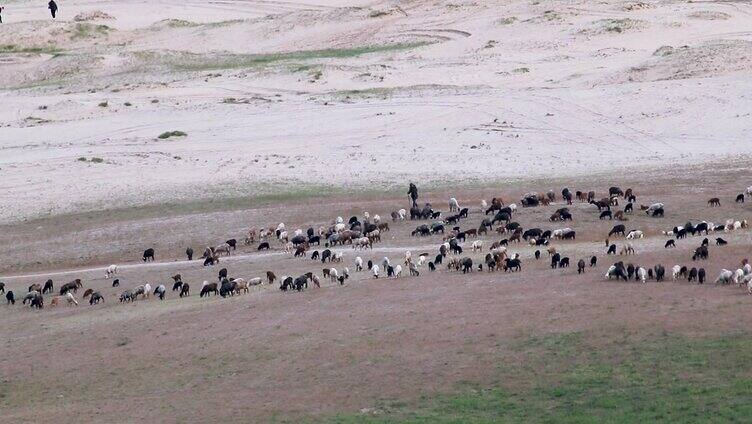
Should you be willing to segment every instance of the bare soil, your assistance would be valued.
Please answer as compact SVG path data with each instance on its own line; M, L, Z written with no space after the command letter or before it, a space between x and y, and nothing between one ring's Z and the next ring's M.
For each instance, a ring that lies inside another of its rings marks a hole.
M354 251L346 246L344 263L325 266L348 267L353 275L344 286L325 281L322 288L310 288L300 293L284 293L266 283L245 296L198 298L202 280L216 281L218 268L227 267L231 276L252 278L272 269L278 275L321 274L322 262L290 257L278 249L262 254L245 245L214 268L183 260L182 251L190 244L199 253L203 246L241 237L248 226L272 226L281 221L291 228L323 225L336 216L362 215L363 210L387 218L390 211L407 205L405 195L320 197L252 205L228 211L215 210L181 213L178 207L159 211L113 211L64 216L7 226L0 244L6 274L35 274L3 278L7 288L22 296L29 284L52 278L56 287L77 277L106 296L104 305L32 309L20 304L0 307L0 371L0 405L7 422L80 422L149 421L172 422L247 422L331 416L339 412L353 413L387 399L414 400L425 394L450 391L457 382L493 382L498 363L525 363L514 345L521 338L574 331L586 332L596 344L666 333L694 336L744 329L752 299L743 289L711 284L721 268L735 269L750 252L750 230L719 234L730 244L716 248L711 235L710 260L693 263L689 257L703 237L678 240L676 249L663 249L665 237L659 232L687 222L750 219L749 205L732 202L752 177L746 163L721 166L564 181L537 181L506 187L435 191L421 195L444 212L450 194L473 211L462 227L478 227L480 199L501 195L508 204L527 191L596 189L600 196L611 184L634 188L639 204L666 203L666 217L651 219L637 209L625 225L645 231L647 239L632 241L638 253L630 257L606 257L603 239L615 221L600 221L593 205L574 203L572 223L550 223L547 217L562 204L520 209L514 218L527 228L573 227L578 233L577 241L555 242L562 254L573 259L571 268L551 270L545 253L540 261L533 260L533 248L522 245L509 247L523 256L522 273L450 272L443 266L433 273L422 267L420 277L374 278L367 272L355 273L353 258L400 261L405 251L435 253L441 237L414 238L409 233L419 222L397 222L373 251ZM710 282L701 286L684 281L640 284L604 280L605 269L617 259L645 266L679 264L706 268ZM191 297L181 299L171 291L164 302L153 298L122 305L116 300L121 290L144 283L172 285L169 277L178 272L191 286ZM121 288L111 288L102 268L110 263L119 263ZM596 254L599 266L577 276L576 261ZM138 259L145 247L156 247L158 263L144 264ZM465 253L478 263L497 234L486 236L484 253L471 254L468 240ZM722 207L707 207L709 197L721 197Z

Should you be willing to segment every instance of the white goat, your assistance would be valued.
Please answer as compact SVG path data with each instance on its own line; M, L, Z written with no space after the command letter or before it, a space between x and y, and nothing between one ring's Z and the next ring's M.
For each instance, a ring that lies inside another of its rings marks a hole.
M682 268L678 265L675 265L672 269L672 278L675 282L680 273L681 269Z
M640 239L644 238L644 234L642 231L638 230L632 230L627 234L626 239Z
M460 207L458 202L456 198L452 197L449 200L449 208L450 212L454 212L459 211Z
M105 278L109 279L110 278L117 274L118 270L118 266L114 264L112 264L106 269Z
M715 282L717 284L719 283L724 284L728 284L732 282L733 278L733 272L725 269L722 269L720 272L718 277Z
M637 271L637 276L640 280L642 283L646 283L647 271L645 268L641 267L639 267Z
M73 294L69 291L65 293L65 298L67 301L69 306L70 305L74 305L78 306L78 303L75 298Z
M329 275L332 282L336 282L337 281L339 277L339 273L337 269L335 268L331 268L329 271Z

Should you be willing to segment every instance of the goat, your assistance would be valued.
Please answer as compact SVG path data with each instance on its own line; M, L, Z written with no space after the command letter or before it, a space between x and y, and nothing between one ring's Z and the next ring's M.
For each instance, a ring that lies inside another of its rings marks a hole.
M108 267L105 271L105 278L108 279L114 276L118 271L118 266L114 264L113 264L109 266Z

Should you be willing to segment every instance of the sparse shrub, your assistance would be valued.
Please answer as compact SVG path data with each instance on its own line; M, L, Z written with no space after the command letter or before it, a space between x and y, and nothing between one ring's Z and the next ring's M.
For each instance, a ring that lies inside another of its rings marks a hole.
M381 10L374 10L369 13L369 17L372 18L376 18L386 16L390 14L389 12Z
M83 162L87 162L99 164L99 163L103 163L105 162L103 158L97 157L93 157L90 159L85 158L87 157L80 157L76 159L78 160L76 161Z
M108 102L106 101L99 103L98 106L101 107L105 108L108 107Z
M184 137L188 134L182 131L166 131L168 132L164 132L157 137L160 139L167 139L171 137Z

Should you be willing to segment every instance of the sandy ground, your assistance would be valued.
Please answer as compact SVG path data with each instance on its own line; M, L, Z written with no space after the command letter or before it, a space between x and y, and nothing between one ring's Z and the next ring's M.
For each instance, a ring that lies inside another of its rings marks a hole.
M208 200L291 191L291 187L364 189L402 187L407 178L423 183L486 183L531 177L588 175L593 172L718 161L749 153L749 112L749 44L748 5L743 3L671 2L375 2L315 1L302 3L253 1L150 3L131 1L73 1L61 5L59 20L52 21L36 1L8 2L0 35L1 137L0 174L5 186L0 196L0 223L64 213L201 199ZM188 137L157 138L162 132L185 131Z

